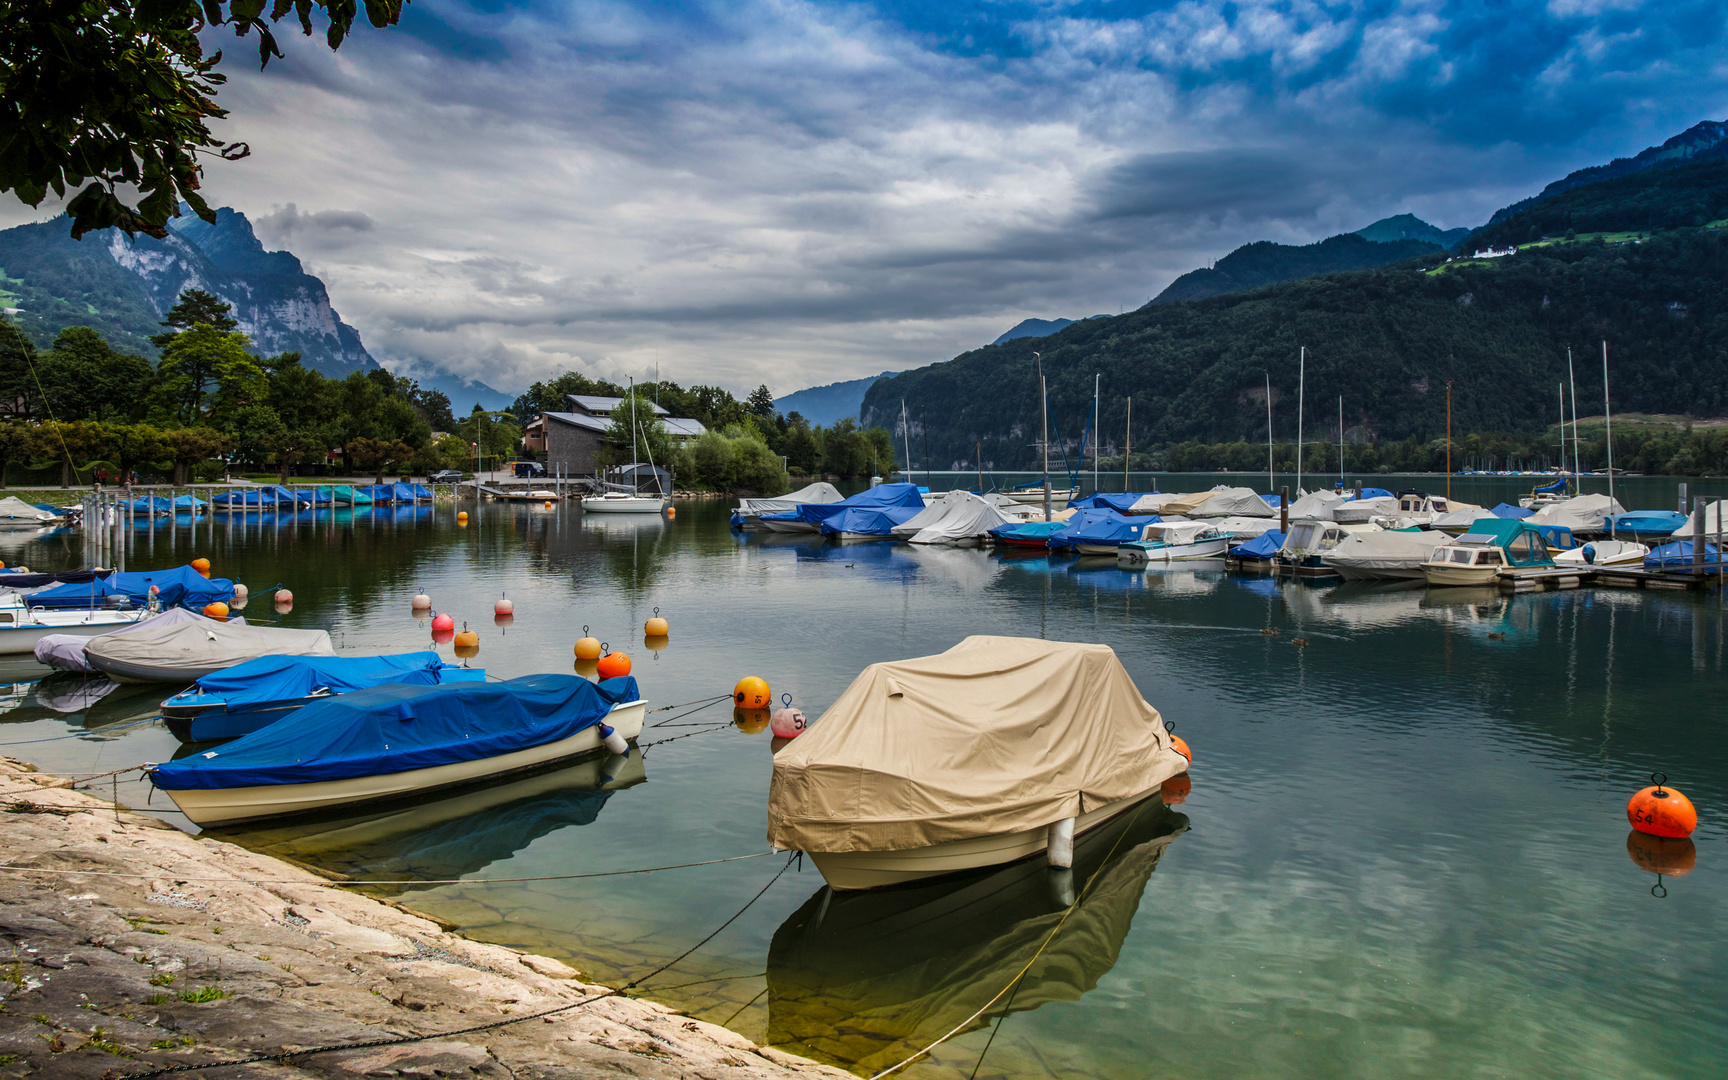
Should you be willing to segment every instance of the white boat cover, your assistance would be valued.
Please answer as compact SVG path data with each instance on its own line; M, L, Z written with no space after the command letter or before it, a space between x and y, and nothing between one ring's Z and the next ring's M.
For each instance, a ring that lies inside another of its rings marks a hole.
M334 651L327 631L251 626L233 621L221 622L200 617L195 621L135 628L131 633L102 635L92 638L86 648L87 657L164 671L221 669L265 655L312 656L334 656Z
M804 504L827 504L841 501L844 497L833 485L826 482L815 482L797 490L780 496L769 498L741 498L735 513L746 516L753 516L769 513L789 512Z
M1719 530L1728 531L1724 526L1728 526L1728 518L1724 518L1724 507L1728 500L1706 502L1703 511L1703 529L1707 543L1714 544L1716 535ZM1694 534L1694 524L1698 517L1698 511L1694 510L1688 517L1687 521L1671 534L1677 540L1691 539Z
M1143 539L1150 541L1158 541L1171 545L1176 545L1193 543L1203 534L1217 529L1217 525L1210 521L1183 521L1179 522L1160 522L1146 526L1143 532Z
M1130 505L1129 514L1158 514L1162 516L1186 514L1189 509L1200 504L1210 498L1211 492L1201 493L1152 493L1142 496Z
M0 500L0 520L32 522L46 522L54 520L58 515L43 510L25 502L15 496L8 496Z
M1261 535L1266 532L1277 529L1279 522L1276 516L1269 518L1229 517L1216 519L1208 522L1221 533L1235 540L1247 540Z
M1188 762L1172 748L1158 711L1146 703L1109 646L974 635L936 656L870 665L812 727L775 756L769 795L767 839L778 848L822 852L901 850L1038 828L1156 789L1163 780L1186 770Z
M1481 518L1493 517L1494 515L1479 508L1472 507L1461 509L1456 509L1435 518L1429 523L1430 528L1437 530L1467 529L1470 524Z
M952 543L985 535L989 530L1015 521L984 498L967 491L956 490L945 494L906 522L891 529L894 536L906 538L917 544L935 544Z
M1190 517L1259 517L1276 518L1279 514L1270 504L1251 488L1243 487L1216 487L1208 498L1196 507L1185 511ZM1169 510L1176 513L1176 508L1172 505Z
M1452 537L1432 532L1373 531L1352 533L1330 550L1321 555L1321 561L1334 566L1344 566L1361 570L1413 570L1431 556L1435 548L1451 543Z
M1334 520L1333 509L1336 505L1346 501L1345 496L1334 491L1320 490L1303 496L1292 503L1289 510L1290 520Z
M95 670L89 663L85 654L87 646L98 637L135 632L153 627L163 627L198 621L216 624L215 620L182 608L170 608L157 615L132 623L123 624L100 635L48 634L38 639L34 649L35 660L57 670L91 672ZM230 617L230 624L243 622L240 616Z
M1620 503L1604 494L1586 494L1544 507L1525 520L1534 525L1566 527L1574 533L1607 531L1607 516L1626 512Z
M1334 504L1331 508L1330 520L1346 523L1367 523L1375 516L1395 516L1399 511L1399 503L1397 497L1385 496L1378 496Z

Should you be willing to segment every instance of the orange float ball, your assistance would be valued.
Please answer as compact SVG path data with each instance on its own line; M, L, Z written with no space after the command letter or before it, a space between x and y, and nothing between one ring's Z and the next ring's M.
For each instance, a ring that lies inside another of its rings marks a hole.
M446 613L434 616L431 623L432 629L436 632L442 631L453 632L455 619L450 615Z
M1654 836L1634 830L1628 833L1626 845L1628 853L1635 865L1648 872L1678 877L1694 870L1696 859L1696 849L1691 839Z
M479 642L479 636L477 632L466 629L455 634L453 640L455 645L459 648L478 648Z
M1163 802L1168 806L1174 806L1183 803L1192 790L1192 782L1188 773L1184 772L1166 779L1161 785L1160 794Z
M202 574L207 573L211 568L211 564L208 559L200 557L191 561L190 566L196 571Z
M672 507L668 507L666 511L666 516L669 518L675 518L676 514L676 510Z
M206 617L225 621L230 613L229 605L219 601L204 606L203 613Z
M664 618L654 617L646 620L644 626L645 635L657 637L666 637L669 632L669 624Z
M1170 736L1173 748L1191 763L1193 759L1191 750L1183 739L1173 735Z
M597 664L597 670L601 679L617 678L629 675L631 671L631 662L628 656L620 652L612 652L600 658Z
M1663 786L1667 778L1661 774L1653 774L1656 785L1641 790L1632 796L1627 805L1627 814L1632 827L1639 832L1659 837L1684 838L1693 832L1697 824L1697 812L1692 803L1678 790Z
M589 636L585 636L576 642L574 648L574 654L578 660L597 660L602 654L602 643L597 639Z
M733 696L736 708L743 709L767 708L771 706L772 696L769 685L761 677L747 676L736 684Z

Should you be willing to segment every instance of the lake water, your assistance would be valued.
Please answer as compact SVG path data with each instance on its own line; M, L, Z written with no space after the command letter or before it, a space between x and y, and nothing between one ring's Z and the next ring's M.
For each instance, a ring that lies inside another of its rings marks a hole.
M201 553L263 598L280 581L297 595L286 616L255 599L247 617L329 630L342 645L370 650L428 648L428 625L409 610L417 590L481 633L479 663L498 676L568 670L583 627L630 653L650 707L706 699L757 673L815 718L867 663L942 651L970 633L1105 642L1197 754L1185 802L1151 805L1080 845L1078 905L1039 955L1064 910L1041 867L1025 866L916 889L828 898L813 867L795 865L713 942L648 984L648 994L787 1049L870 1074L963 1023L1037 955L1017 989L907 1075L918 1077L1717 1077L1728 1054L1727 730L1723 728L1728 621L1715 593L1389 590L1232 576L1209 566L1125 572L1112 561L857 545L728 531L725 503L685 502L669 522L489 503L459 528L451 506L133 530L128 568L175 565ZM565 958L594 979L629 981L674 957L731 917L781 869L783 855L635 876L530 883L415 886L417 878L558 876L762 853L770 735L733 728L726 701L693 714L658 712L644 742L670 737L609 778L595 761L402 811L225 835L332 873L402 881L376 890L458 924L472 936ZM172 756L179 747L150 717L162 691L123 687L89 702L96 686L12 664L0 753L86 774ZM1659 769L1701 809L1692 873L1658 879L1634 860L1673 859L1629 844L1624 802ZM40 570L78 565L78 534L29 539L0 536L0 558ZM1673 479L1616 480L1628 506L1673 508ZM1489 505L1529 487L1529 480L1454 480L1455 495ZM656 608L672 625L669 648L645 650L640 627ZM490 604L503 592L517 603L512 625L495 627ZM1221 478L1158 477L1165 490L1204 488ZM120 784L122 800L144 806L146 787ZM1693 481L1694 494L1722 494L1728 482Z

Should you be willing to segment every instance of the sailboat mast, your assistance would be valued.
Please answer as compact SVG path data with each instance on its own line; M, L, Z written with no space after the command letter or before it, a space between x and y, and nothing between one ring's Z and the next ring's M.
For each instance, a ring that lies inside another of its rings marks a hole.
M1342 395L1339 396L1339 446L1340 450L1339 467L1339 479L1341 486L1345 480L1344 449L1344 421L1342 403Z
M1129 474L1131 454L1131 438L1132 426L1131 422L1132 402L1132 395L1126 397L1127 416L1125 430L1124 477L1124 493L1128 492L1130 484Z
M1568 376L1572 405L1572 430L1573 470L1575 475L1579 477L1578 492L1582 493L1581 478L1582 474L1578 424L1576 386L1572 352L1568 345Z
M639 457L639 451L637 439L637 423L633 379L633 375L629 379L629 387L631 414L632 451L632 467L636 464ZM633 468L632 479L632 495L638 491L635 481L635 471Z
M1560 424L1559 428L1560 440L1559 447L1560 453L1559 472L1566 473L1565 460L1566 425L1565 418L1565 388L1562 382L1558 387L1560 415Z
M1613 500L1613 473L1611 411L1609 388L1608 353L1605 338L1602 342L1602 349L1604 376L1604 396L1607 451L1608 487L1609 499Z
M909 420L906 405L903 398L902 403L902 415L903 439L906 455L904 474L907 480L911 479L909 431Z
M1101 384L1101 374L1095 374L1095 393L1093 422L1094 484L1094 493L1099 492L1099 463L1098 458L1099 436L1099 411Z
M1301 348L1299 367L1299 391L1298 436L1296 464L1296 493L1299 498L1302 493L1303 438L1303 410L1305 390L1305 346Z
M1048 422L1047 387L1041 368L1041 354L1035 351L1040 388L1042 437L1043 499L1044 517L1046 522L1052 521L1048 445L1049 433Z
M1273 415L1268 372L1266 376L1266 399L1268 418L1268 492L1276 491L1274 471L1273 424Z
M1451 500L1452 472L1452 380L1447 380L1447 424L1446 447L1447 498L1449 505Z
M975 441L975 461L978 472L978 493L983 495L981 453L981 438Z

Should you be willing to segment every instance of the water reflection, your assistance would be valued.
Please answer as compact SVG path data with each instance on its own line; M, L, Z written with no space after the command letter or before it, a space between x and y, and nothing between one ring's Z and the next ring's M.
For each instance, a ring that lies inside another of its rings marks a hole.
M870 1073L900 1060L961 1023L1037 956L1025 978L996 1006L972 1023L978 1028L1007 1013L1034 1010L1049 1002L1078 1000L1115 966L1147 883L1166 847L1187 828L1188 819L1154 799L1078 840L1072 876L1050 870L1041 860L1027 860L999 869L888 889L851 893L820 889L779 926L770 944L767 963L768 1043ZM1062 919L1069 895L1085 893L1042 955L1037 951Z
M507 859L537 841L559 830L593 824L613 793L646 781L642 754L634 750L624 757L594 758L558 770L425 802L386 815L373 812L277 826L222 831L222 837L335 877L397 881L401 884L380 887L391 895L414 890L418 881L460 878Z

